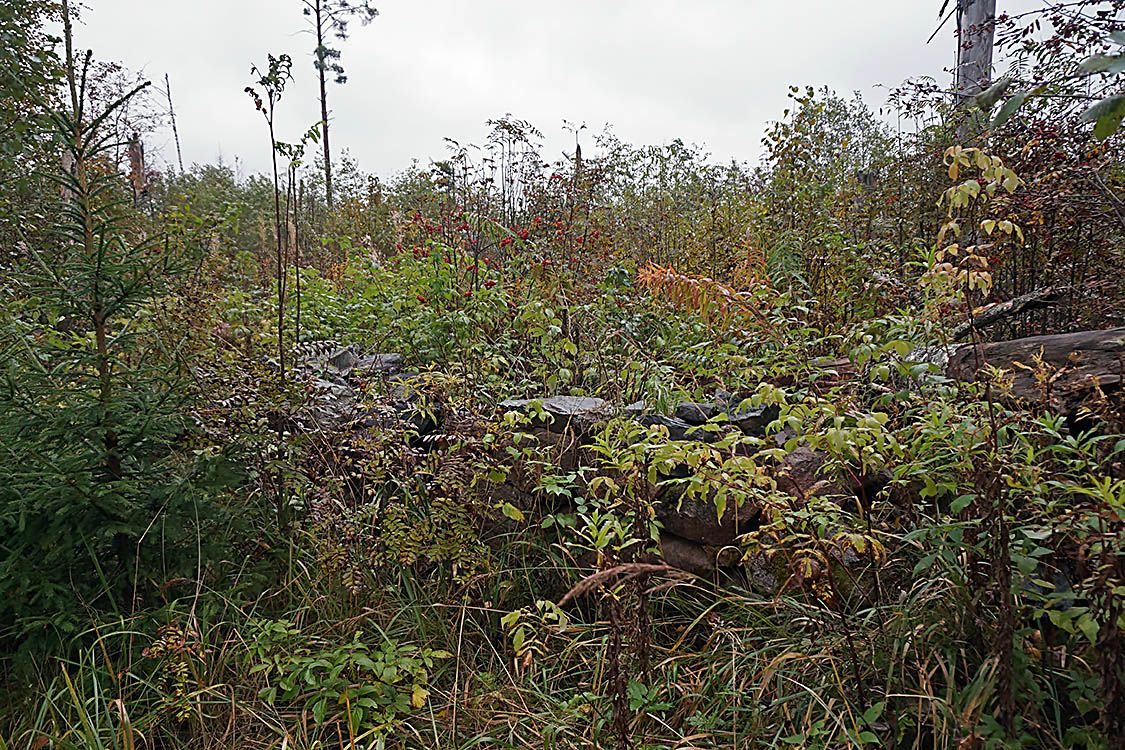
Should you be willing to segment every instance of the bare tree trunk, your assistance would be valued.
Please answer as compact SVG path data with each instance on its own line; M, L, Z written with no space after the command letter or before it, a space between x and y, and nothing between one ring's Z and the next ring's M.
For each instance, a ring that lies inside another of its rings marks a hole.
M974 96L990 86L995 32L996 0L958 0L957 15L957 63L955 73L955 87L963 106Z
M275 135L273 119L273 104L271 100L269 116L269 128L271 145L275 210L276 272L278 308L277 315L277 339L280 375L282 385L286 384L286 354L284 342L284 315L286 296L286 255L283 243L283 230L279 187L280 183L277 161L277 143Z
M147 193L148 187L143 143L138 132L134 132L128 142L127 152L130 165L129 179L132 189L134 207L138 206L141 198Z
M955 103L960 115L957 119L956 131L958 143L964 145L977 140L981 134L987 130L988 122L987 116L973 107L977 94L990 87L995 31L995 14L996 0L957 0L957 51L955 73ZM974 235L970 234L966 241L972 241Z
M165 77L166 81L166 92L168 101L170 118L175 142L178 164L180 173L183 174L184 170L181 147L178 132L176 118L173 105L171 92L169 75L166 73Z
M333 204L331 156L329 140L329 116L327 104L326 71L326 60L324 54L324 42L323 35L325 22L322 15L322 5L321 0L315 0L315 24L317 39L317 66L319 78L319 92L322 120L321 124L325 177L326 206L331 209Z
M293 215L295 282L296 299L295 342L300 342L301 330L302 300L301 285L301 247L300 218L301 210L304 200L304 180L300 179L297 191ZM297 180L297 171L295 166L292 170L291 182Z

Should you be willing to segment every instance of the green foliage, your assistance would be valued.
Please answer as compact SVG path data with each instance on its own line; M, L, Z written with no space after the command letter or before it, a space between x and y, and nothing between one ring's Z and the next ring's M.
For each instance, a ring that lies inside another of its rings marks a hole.
M344 84L348 80L340 61L341 54L339 50L329 46L326 37L332 36L341 41L347 38L349 21L358 18L363 25L368 25L379 13L368 1L354 2L347 0L302 0L303 4L302 13L310 19L316 33L318 45L314 52L314 64L319 72L333 74L336 84Z
M62 66L55 50L58 39L47 32L47 22L61 17L58 4L50 0L4 0L0 5L0 185L0 240L7 251L0 265L6 265L18 254L14 251L27 234L37 235L40 229L29 219L41 210L51 185L34 174L53 159L50 143L41 126L47 104L54 96L62 77Z
M58 9L32 2L25 20L0 0L1 55L19 75L0 73L0 124L19 137L0 148L0 170L74 161L47 194L43 178L1 182L0 221L19 238L0 319L0 625L5 657L0 736L16 747L562 747L1108 747L1121 730L1125 611L1125 442L1114 391L1093 389L1085 407L1065 418L1010 399L1003 372L973 386L946 379L939 355L970 315L1042 285L1066 284L1059 303L970 334L995 338L1119 322L1121 146L1079 128L1068 89L1027 83L1073 75L1074 55L1048 52L1033 39L979 105L1000 110L987 149L949 144L964 125L934 87L898 90L890 101L904 124L892 129L859 99L793 87L793 105L768 132L762 165L718 164L686 142L639 148L574 125L575 151L549 164L535 126L510 116L491 121L481 148L451 142L449 157L383 182L341 159L332 203L319 165L304 163L312 133L289 145L273 132L273 113L290 80L291 60L272 56L248 92L268 125L275 174L243 178L222 164L159 177L138 211L111 156L113 113L91 105L75 60L67 82L38 23ZM406 357L403 373L358 369L343 378L292 351L323 340ZM596 424L559 424L539 400L553 395L598 396L610 404ZM665 418L677 403L710 401L770 415L751 428L724 412L693 428ZM737 516L734 533L701 544L669 534L676 512L705 524ZM338 430L309 425L327 390L354 395L354 419ZM1111 49L1081 81L1110 86L1120 61ZM370 20L370 5L307 2L305 8L342 14ZM321 73L343 75L323 38L313 59ZM670 566L676 544L693 553L681 571ZM52 129L10 113L49 113ZM522 410L497 409L511 397L534 399ZM1033 360L1037 383L1060 375Z
M1103 88L1102 94L1114 87L1113 81L1118 80L1125 71L1125 52L1113 51L1107 54L1093 54L1079 64L1080 71L1017 92L1006 100L992 121L992 127L997 128L1007 123L1018 110L1031 98L1053 92L1056 96L1059 89L1067 89L1072 80L1102 75L1111 79L1108 87ZM1117 132L1125 115L1125 95L1112 93L1101 98L1081 113L1080 120L1084 123L1094 123L1093 134L1097 140L1106 140ZM977 104L987 112L997 103L1011 85L1011 79L1006 75L977 97ZM1120 30L1107 35L1106 44L1116 48L1125 47L1125 32Z
M0 624L6 649L38 638L69 640L93 612L129 611L166 581L204 566L204 523L215 521L209 498L232 478L219 449L189 450L193 428L186 408L191 395L178 339L163 339L158 332L164 312L171 304L176 271L186 259L148 232L126 203L121 177L105 166L104 155L113 145L101 129L114 110L88 114L84 109L83 72L70 63L71 108L50 110L54 138L69 154L74 171L52 176L64 193L52 241L28 249L32 260L8 283L14 300L4 309L0 390L0 534L6 539L0 559Z
M315 724L334 723L343 719L349 736L378 737L393 734L405 718L425 705L428 694L428 675L437 660L448 658L450 654L398 643L383 636L378 647L369 646L361 632L354 633L351 640L338 645L326 644L300 638L301 632L286 621L251 622L250 674L262 674L269 684L261 693L267 703L302 701Z

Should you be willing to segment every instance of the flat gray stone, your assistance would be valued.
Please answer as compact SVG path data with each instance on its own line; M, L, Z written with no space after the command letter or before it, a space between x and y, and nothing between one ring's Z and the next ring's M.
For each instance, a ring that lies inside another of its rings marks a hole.
M508 399L498 403L498 408L503 411L521 411L527 408L532 403L533 399Z
M356 409L355 392L345 384L325 379L316 379L310 386L310 399L299 413L299 418L311 429L323 431L334 431L342 429L355 415Z
M627 416L634 417L638 417L644 414L647 410L647 403L643 400L639 400L627 405L623 409L623 413Z
M397 373L402 370L406 360L401 353L380 353L362 357L357 360L354 366L356 370L367 372L377 372L385 374Z
M691 425L702 425L715 418L724 415L734 425L747 435L763 436L768 424L777 418L779 411L776 406L748 406L740 409L740 399L728 392L719 392L712 403L685 402L677 406L674 412L674 417Z
M571 396L553 396L543 401L544 409L555 416L570 417L603 413L608 410L608 402L600 398Z
M610 415L611 409L608 402L599 398L575 396L554 396L539 400L543 410L552 418L546 426L553 432L562 432L570 425L582 430L588 428ZM498 405L502 411L526 411L536 399L507 399Z
M734 424L744 433L748 435L760 437L765 435L767 426L779 417L780 411L778 407L762 405L730 412L729 419Z
M359 357L354 347L349 345L339 348L326 357L325 362L328 366L341 374L349 374L359 360Z

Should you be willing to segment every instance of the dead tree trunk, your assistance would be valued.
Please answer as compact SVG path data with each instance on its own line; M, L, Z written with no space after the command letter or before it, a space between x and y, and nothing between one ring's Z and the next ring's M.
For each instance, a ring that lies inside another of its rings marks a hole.
M324 162L326 205L329 210L333 207L333 194L331 152L329 141L329 112L327 102L327 91L326 80L328 51L325 45L324 34L328 20L324 15L326 9L322 5L321 0L314 0L313 7L315 29L317 45L317 66L319 81L319 98L321 110L321 134Z
M176 118L171 95L169 75L166 73L165 77L166 83L166 91L169 109L171 124L175 142L179 171L182 176L184 170L180 140L178 133Z
M990 85L995 33L996 0L958 0L957 13L957 52L955 74L955 87L960 101L964 106Z

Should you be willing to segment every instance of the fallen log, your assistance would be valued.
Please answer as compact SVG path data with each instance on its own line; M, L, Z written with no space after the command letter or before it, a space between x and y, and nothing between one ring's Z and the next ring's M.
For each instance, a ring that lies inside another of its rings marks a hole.
M1008 301L990 305L976 312L970 322L959 325L953 332L953 340L960 340L966 337L975 329L979 330L1005 318L1017 315L1027 310L1040 309L1048 306L1058 300L1063 290L1053 287L1047 287L1020 296Z
M950 357L946 370L948 377L967 382L982 380L989 367L1005 370L1005 386L999 395L1047 406L1060 413L1070 414L1098 389L1118 395L1125 377L1125 326L1113 329L1031 337L1006 341L961 346Z

